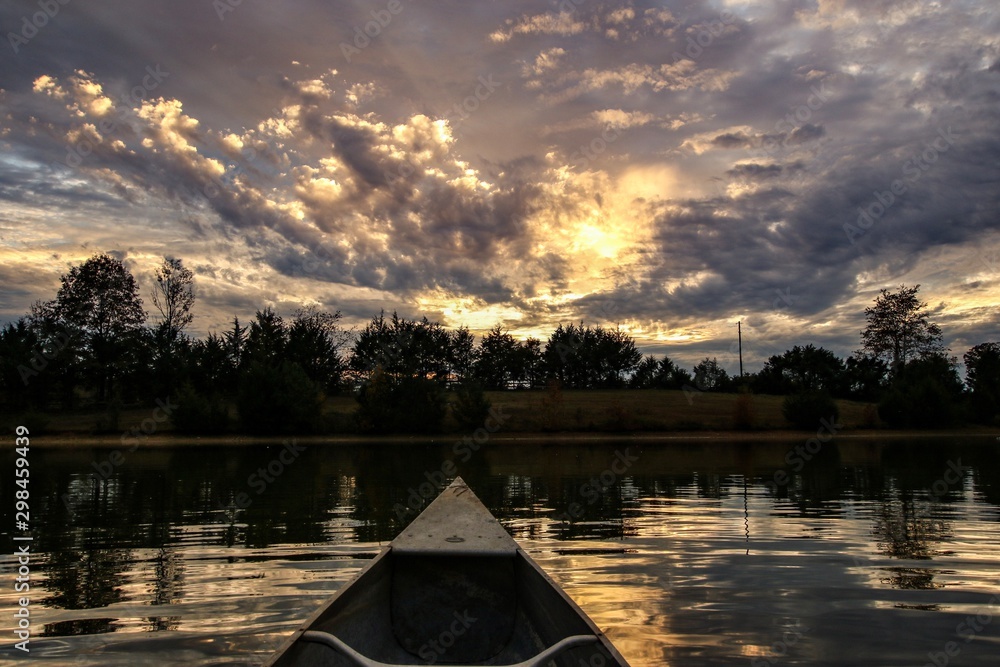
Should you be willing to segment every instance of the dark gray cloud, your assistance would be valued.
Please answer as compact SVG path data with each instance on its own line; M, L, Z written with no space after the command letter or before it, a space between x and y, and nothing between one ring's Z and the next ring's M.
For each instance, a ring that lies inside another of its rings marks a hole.
M789 143L796 144L801 144L816 140L825 136L826 132L824 127L820 125L808 124L808 123L794 129L788 136Z

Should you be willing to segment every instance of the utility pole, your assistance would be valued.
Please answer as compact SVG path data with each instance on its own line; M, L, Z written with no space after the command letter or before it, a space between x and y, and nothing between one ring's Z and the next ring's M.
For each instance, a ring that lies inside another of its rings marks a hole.
M742 347L741 325L741 321L738 321L738 330L739 352L739 361L740 375L741 383L743 380L743 370Z

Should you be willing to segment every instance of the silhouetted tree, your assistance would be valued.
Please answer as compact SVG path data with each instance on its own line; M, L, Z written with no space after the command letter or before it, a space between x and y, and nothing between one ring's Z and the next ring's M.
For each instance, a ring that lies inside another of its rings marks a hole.
M432 433L440 431L442 421L447 409L440 384L434 380L416 376L394 377L383 371L378 365L356 396L358 407L354 415L361 432L381 433Z
M889 366L885 360L870 354L860 353L848 357L841 377L840 392L842 396L865 401L877 401L887 386Z
M693 379L690 373L665 356L660 362L659 381L661 388L670 389L681 389L692 384Z
M168 349L193 319L192 309L195 299L193 288L193 273L183 265L182 260L167 256L153 274L156 283L152 292L152 302L160 314L161 320L158 329L162 330L161 336Z
M5 325L0 331L0 406L12 411L21 411L31 407L44 407L47 402L47 391L49 384L42 375L49 363L38 336L29 324L27 318L22 317L17 322Z
M340 327L339 323L341 316L340 312L330 313L319 311L315 306L296 312L287 333L287 341L284 359L299 365L312 381L327 391L335 391L339 388L346 365L342 357L342 351L348 341L349 334Z
M30 364L32 372L38 374L29 376L25 368L21 366L22 379L33 387L32 391L38 391L43 402L40 407L46 406L53 398L57 399L60 406L65 409L74 407L77 402L77 389L84 384L84 368L88 361L80 332L67 322L60 320L50 304L35 302L27 319L29 328L36 338L41 356L33 356Z
M454 380L461 383L472 379L475 362L475 344L474 337L464 325L450 334L450 338L448 354L448 360Z
M55 300L44 306L64 328L78 335L89 363L85 364L84 371L96 389L98 402L107 400L113 385L129 370L134 370L138 336L146 317L134 278L121 261L105 254L94 256L61 277L61 285Z
M388 321L382 313L373 319L358 336L351 353L349 364L352 371L366 379L379 367L391 378L416 377L431 379L443 384L447 382L451 366L450 334L439 324L430 322L426 317L419 321L409 320L399 317L395 311Z
M920 286L908 287L902 284L896 293L883 288L872 306L865 309L867 326L861 333L863 351L887 361L893 374L898 373L911 359L945 353L940 327L929 321L928 315L924 310L928 304L919 300L917 296Z
M410 433L437 433L441 431L443 419L447 411L447 405L441 383L431 379L422 377L407 377L402 379L394 389L393 400L395 407L393 414L395 431Z
M626 379L632 374L642 358L632 338L619 329L609 330L599 326L591 328L582 324L559 325L547 341L543 354L545 367L550 377L559 381L561 386L569 388L608 388L624 386Z
M974 346L963 356L966 367L966 383L971 393L972 412L975 419L983 423L994 423L1000 420L1000 343L990 342Z
M452 406L452 413L460 428L470 430L483 426L492 404L485 395L482 385L474 380L469 380L460 384L455 391L455 401Z
M643 389L655 388L660 369L660 362L652 355L646 355L637 365L629 383L632 388Z
M355 397L358 404L354 417L360 432L386 433L391 431L392 425L392 412L394 408L392 394L394 386L392 380L379 364L368 376L366 381L360 388Z
M955 423L959 416L957 409L964 389L957 372L956 361L941 354L937 354L910 361L894 375L890 388L879 403L878 412L880 418L893 427L937 428L949 426Z
M559 324L547 340L543 353L544 362L549 378L557 381L560 387L571 388L582 388L590 386L591 378L587 368L585 330L582 324L578 327L573 324L566 326Z
M544 386L545 372L541 344L539 340L530 337L519 344L515 352L515 382L520 385L532 388Z
M282 360L275 365L253 360L247 368L238 397L238 409L241 428L248 433L267 434L314 432L320 428L322 393L320 389L308 376L298 364Z
M784 418L799 429L810 430L815 430L822 424L821 420L827 420L831 423L836 423L839 416L839 407L826 389L807 389L798 391L787 396L783 402L782 409Z
M772 355L755 378L755 387L758 392L763 393L783 395L799 392L825 391L832 392L837 388L844 370L844 362L830 351L823 348L809 344L803 347L797 345L781 355Z
M412 369L410 375L425 379L431 379L442 385L447 384L452 368L452 338L448 331L439 323L430 321L425 317L418 322L408 323L413 333L412 337L413 345L410 351L413 355L408 358L412 363Z
M151 295L153 304L159 314L159 321L150 332L151 342L153 383L153 393L170 396L179 385L188 369L185 363L187 356L180 352L190 352L191 341L182 333L193 319L192 309L195 299L193 289L193 273L179 259L167 257L154 272L155 283Z
M276 366L284 357L288 340L286 326L282 318L275 313L271 308L267 307L262 311L257 310L254 321L250 323L243 355L239 363L256 363L268 366Z
M727 372L718 363L716 358L706 358L693 368L693 383L696 388L703 391L725 391L729 388L730 380Z
M177 432L181 433L198 435L223 433L228 430L230 423L228 404L221 394L211 391L200 391L190 382L181 386L177 393L176 406L170 416L171 422Z
M482 339L476 352L475 377L484 387L491 389L505 389L515 380L517 373L517 361L518 341L497 323Z
M208 394L223 394L236 384L232 379L235 371L225 339L212 332L203 340L197 340L192 343L188 356L188 361L190 381L196 391Z
M604 329L598 327L594 330L597 340L597 345L594 356L594 361L597 368L597 384L602 387L615 388L623 387L628 376L632 373L642 357L631 336L619 329Z
M668 357L657 360L655 356L649 355L640 361L630 381L630 386L637 388L675 389L679 390L692 385L693 381L691 374L679 366Z
M225 379L230 391L236 391L238 387L238 379L247 357L247 347L248 327L240 325L238 317L234 317L232 327L223 334L224 343L229 364L228 371Z

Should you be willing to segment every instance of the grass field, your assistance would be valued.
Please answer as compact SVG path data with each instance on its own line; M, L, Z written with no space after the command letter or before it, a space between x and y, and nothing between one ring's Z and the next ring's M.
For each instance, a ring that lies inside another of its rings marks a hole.
M686 392L676 390L564 390L555 394L543 390L487 391L487 396L493 405L509 418L503 426L504 433L577 432L658 432L735 430L736 405L740 398L737 394ZM152 425L153 408L126 408L118 416L117 423L104 413L86 410L28 417L47 433L99 434L120 433L142 424ZM783 396L755 395L750 397L749 430L782 430L792 428L782 415ZM329 434L351 433L357 431L352 415L358 405L353 397L345 394L327 398L324 408ZM840 422L849 429L878 427L873 405L849 401L837 401L840 409ZM170 421L155 423L156 434L168 434L173 430ZM449 414L444 424L445 432L458 432L460 427Z
M493 404L511 415L511 431L673 431L734 430L737 401L741 398L736 394L685 392L677 390L597 390L579 391L565 390L557 400L544 391L489 392L488 396ZM750 396L750 428L754 430L786 429L791 427L782 414L783 396ZM848 428L872 427L873 408L865 409L867 404L837 400L840 411L840 421Z

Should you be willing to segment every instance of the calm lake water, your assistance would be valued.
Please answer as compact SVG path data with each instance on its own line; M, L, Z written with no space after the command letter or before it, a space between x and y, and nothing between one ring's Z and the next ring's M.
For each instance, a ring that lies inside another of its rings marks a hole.
M5 555L0 559L1 663L44 665L259 665L291 630L351 577L414 516L399 518L410 494L450 460L508 530L604 630L634 667L730 665L890 666L997 666L1000 662L1000 547L1000 442L983 440L869 442L839 436L807 460L794 453L798 441L737 444L636 442L559 444L497 442L456 457L450 443L332 447L310 445L269 481L255 472L279 459L279 446L141 448L110 464L110 449L31 449L32 589L30 659L12 650L15 568L10 532L1 535ZM0 486L4 532L13 526L13 457L4 457Z

